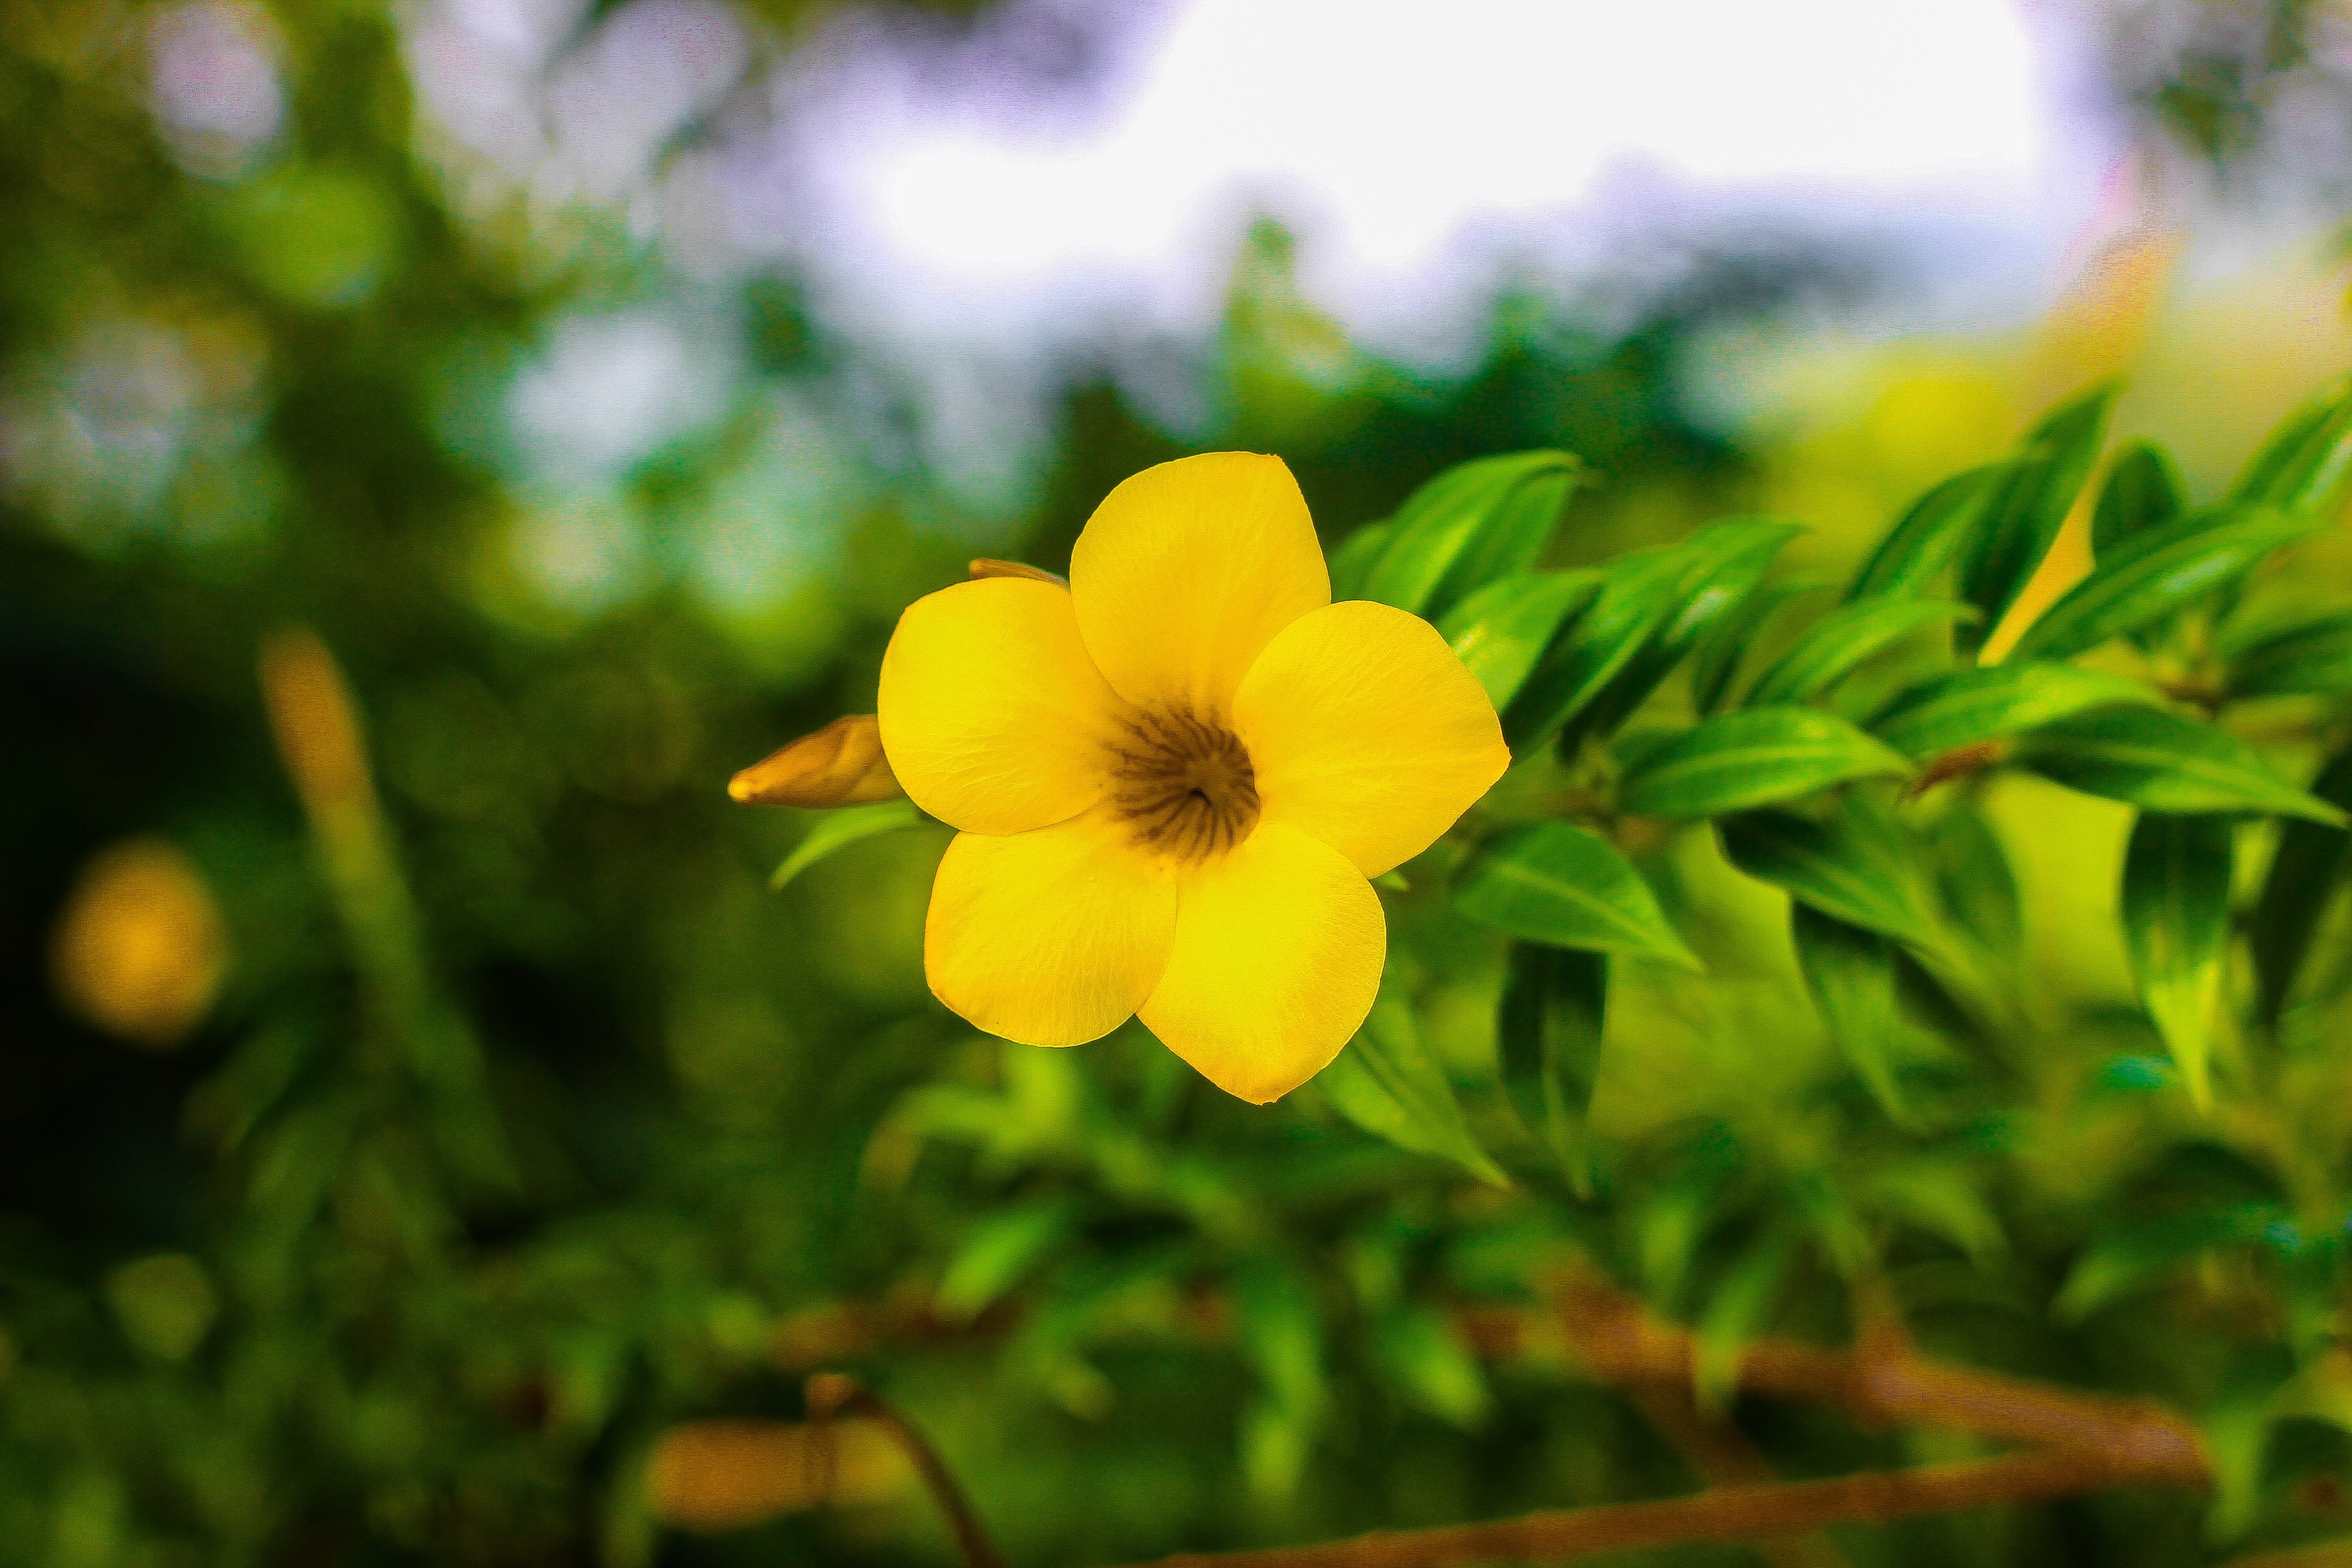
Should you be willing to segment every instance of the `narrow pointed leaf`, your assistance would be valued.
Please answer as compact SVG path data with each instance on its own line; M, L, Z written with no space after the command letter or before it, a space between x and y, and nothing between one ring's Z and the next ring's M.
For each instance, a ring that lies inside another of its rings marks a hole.
M1738 610L1782 547L1803 529L1799 525L1773 519L1732 519L1707 526L1674 550L1681 562L1680 578L1673 592L1674 608L1651 637L1564 729L1563 746L1574 745L1582 734L1607 735L1642 705L1712 626Z
M2352 375L2332 383L2284 419L2253 457L2231 493L2234 500L2274 507L2294 513L2323 513L2352 471Z
M1478 680L1499 712L1507 708L1541 656L1572 617L1587 606L1600 590L1601 577L1597 572L1518 574L1495 581L1463 600L1440 622L1440 629L1459 658Z
M1598 598L1538 659L1501 716L1506 741L1514 754L1523 756L1553 736L1639 654L1677 607L1676 592L1684 563L1671 549L1624 556L1605 568Z
M1886 937L1825 914L1802 902L1791 902L1791 936L1801 973L1832 1040L1889 1118L1900 1124L1908 1121L1894 1068L1894 1056L1903 1026L1897 1007L1895 950Z
M2201 1109L2210 1103L2209 1042L2206 1024L2228 932L2232 858L2232 828L2224 816L2143 814L2134 826L2126 850L2120 900L2126 947L2143 1005L2179 1067L2194 1103Z
M1437 616L1489 582L1535 570L1550 542L1569 498L1582 480L1576 460L1557 453L1543 455L1565 461L1538 470L1509 489L1453 563L1425 613Z
M2015 464L1993 486L1981 516L1959 558L1959 595L1983 611L1983 629L1995 627L2044 559L2084 485L2098 450L2116 387L2106 384L2075 398L2051 413L2028 435Z
M1471 1133L1451 1079L1423 1041L1411 1005L1384 984L1364 1025L1340 1055L1313 1080L1329 1103L1362 1129L1412 1151L1450 1160L1491 1184L1508 1186L1508 1179L1477 1144Z
M1391 524L1385 521L1366 524L1356 529L1330 552L1328 564L1333 600L1341 601L1362 597L1364 583L1385 549L1391 533Z
M2156 710L2108 710L2083 714L2036 730L2019 741L2015 762L2070 788L2133 805L2147 811L2175 813L2253 812L2303 817L2331 826L2341 826L2344 813L2277 777L2245 743L2216 727Z
M1373 1346L1384 1370L1412 1403L1464 1430L1475 1430L1485 1420L1493 1404L1484 1371L1450 1320L1425 1306L1397 1306L1382 1315L1372 1332Z
M1787 1226L1778 1226L1725 1275L1695 1325L1692 1371L1693 1391L1703 1408L1719 1413L1727 1408L1737 1391L1738 1373L1746 1350L1767 1322L1781 1294L1795 1257L1794 1235Z
M1897 597L1877 597L1849 604L1826 615L1759 679L1746 699L1750 705L1801 702L1828 689L1866 660L1917 629L1947 621L1971 621L1979 614L1973 606L1950 602Z
M921 818L911 802L903 799L833 810L824 814L772 874L769 883L771 890L780 890L811 866L850 844L882 834L917 826Z
M2061 659L2161 621L2233 581L2272 552L2313 530L2315 521L2264 508L2197 512L2121 542L2091 574L2030 626L2016 643L2014 657Z
M1600 1062L1605 1018L1608 963L1601 953L1522 943L1511 949L1497 1019L1498 1064L1504 1086L1520 1120L1561 1162L1579 1194L1589 1194L1594 1184L1585 1126Z
M2125 446L2110 464L2095 510L2093 530L2094 560L2103 561L2112 550L2133 537L2168 523L2186 510L2182 489L2173 464L2161 448L2148 441L2135 441Z
M949 1265L935 1296L939 1311L951 1320L969 1320L996 1301L1052 1250L1073 1234L1076 1210L1066 1198L1034 1199L994 1213L977 1224Z
M2125 678L2061 664L2012 660L1990 667L1966 669L1934 677L1900 691L1865 723L1869 731L1906 756L1923 760L1961 747L2006 738L2076 713L2108 707L2158 704L2160 699L2151 689Z
M1717 825L1727 860L1744 873L1783 889L1796 900L1845 922L1921 946L1931 942L1932 920L1912 870L1916 856L1891 818L1860 798L1850 798L1826 821L1792 812L1768 810L1743 813L1721 818Z
M2015 955L2022 941L2022 917L2017 884L2005 849L1980 811L1966 804L1951 806L1927 832L1936 884L1951 923L1994 956Z
M1434 617L1443 615L1452 603L1496 576L1532 566L1547 539L1565 488L1549 490L1549 510L1513 508L1507 504L1518 487L1540 479L1559 479L1574 470L1575 459L1559 451L1534 451L1496 456L1462 464L1433 479L1413 493L1389 521L1386 543L1360 583L1361 596Z
M2016 464L2005 460L1971 468L1941 482L1914 501L1859 569L1845 596L1850 602L1875 596L1915 594L1927 586L1952 560L1996 493L2005 486Z
M1846 721L1817 710L1761 706L1712 719L1650 751L1622 779L1619 798L1626 810L1643 815L1685 817L1707 816L1793 798L1853 778L1908 773L1904 758Z
M2244 647L2230 661L2223 689L2231 698L2297 695L2329 695L2352 690L2352 612L2294 625Z
M2276 847L2249 926L2249 942L2258 981L2260 1015L2265 1025L2276 1026L2331 899L2341 882L2352 835L2339 828L2292 818L2280 824ZM2311 786L2315 795L2339 807L2352 809L2352 748L2347 748L2326 762Z
M1709 715L1726 706L1737 686L1739 672L1777 614L1795 597L1820 589L1820 583L1785 582L1762 584L1750 593L1734 610L1717 620L1695 647L1691 658L1691 690L1699 714Z
M1528 942L1658 958L1696 969L1699 964L1664 915L1649 885L1619 850L1594 832L1564 822L1548 821L1522 826L1481 851L1465 876L1454 898L1455 907L1466 919Z
M2059 1321L2072 1324L2144 1289L2212 1249L2257 1242L2292 1215L2281 1205L2268 1201L2220 1205L2109 1227L2078 1258L2052 1305Z

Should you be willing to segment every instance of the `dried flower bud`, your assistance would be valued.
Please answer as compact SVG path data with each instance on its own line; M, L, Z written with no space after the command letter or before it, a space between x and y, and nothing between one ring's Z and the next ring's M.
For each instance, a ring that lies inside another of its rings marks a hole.
M1057 574L1021 563L977 557L969 563L969 571L971 578L1008 577L1022 578L1048 583L1066 588L1068 584L1066 579Z
M373 810L373 795L357 712L340 668L325 645L311 632L298 628L273 637L261 650L260 669L264 694L277 742L307 809L316 817L353 807Z
M736 803L825 808L887 801L904 795L883 752L876 716L845 716L816 732L784 746L762 761L736 773L730 781L729 795Z
M2004 759L2011 749L2006 742L1995 741L1971 743L1948 752L1927 762L1905 791L1905 799L1915 799L1937 784L1993 766Z
M652 1512L668 1523L704 1531L739 1528L824 1503L856 1505L886 1501L908 1484L913 1475L905 1457L876 1421L848 1417L808 1425L754 1420L711 1420L670 1427L657 1441L648 1465L647 1484Z

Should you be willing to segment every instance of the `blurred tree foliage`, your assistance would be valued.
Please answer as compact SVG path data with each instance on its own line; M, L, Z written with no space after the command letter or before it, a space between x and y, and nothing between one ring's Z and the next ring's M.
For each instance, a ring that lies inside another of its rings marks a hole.
M1860 281L1833 254L1696 256L1677 288L1624 300L1509 293L1471 371L1440 378L1364 353L1298 295L1283 232L1262 224L1241 247L1201 421L1177 436L1108 374L1073 374L1033 495L986 504L918 457L927 403L827 331L779 276L680 277L624 207L500 184L415 108L402 21L363 5L133 6L6 0L0 83L0 1562L34 1563L940 1562L946 1537L879 1460L842 1454L844 1510L805 1512L788 1426L685 1426L722 1417L797 1423L810 1367L851 1365L935 1436L1015 1562L1075 1563L1686 1490L1692 1460L1633 1405L1535 1358L1486 1359L1452 1312L1463 1301L1528 1305L1577 1260L1599 1261L1726 1356L1759 1331L1840 1339L1856 1279L1882 1268L1924 1342L1984 1366L2182 1402L2240 1456L2218 1523L2190 1496L2130 1495L1856 1535L1855 1561L2193 1563L2228 1545L2345 1527L2345 1437L2322 1325L2283 1325L2277 1279L2341 1252L2314 1216L2343 1180L2280 1128L2201 1120L2098 941L2079 963L2063 871L1990 906L1981 930L2048 949L1979 1086L1926 1060L1935 1116L1895 1121L1829 1042L1793 967L1780 894L1733 876L1697 834L1640 854L1711 973L1619 965L1591 1127L1625 1152L1581 1178L1522 1139L1492 1053L1506 949L1423 882L1391 900L1393 991L1374 1028L1468 1109L1434 1148L1501 1147L1516 1188L1366 1136L1319 1088L1267 1111L1226 1100L1132 1029L1080 1053L1001 1047L924 994L919 939L937 831L875 838L765 891L805 818L731 808L723 780L779 739L863 710L898 606L956 575L978 543L1054 568L1113 481L1191 447L1276 449L1291 462L1332 544L1465 458L1559 447L1583 466L1560 565L1684 538L1749 496L1748 460L1682 412L1680 356L1697 333ZM685 295L726 326L713 409L589 484L532 468L513 391L579 328ZM1790 1474L1940 1456L1936 1437L1856 1432L1794 1407L1740 1400L1740 1425ZM154 62L174 47L273 84L274 119L173 114ZM2123 814L2009 784L2000 833L2121 845ZM2096 1290L2066 1282L2175 1213L2220 1227ZM1981 888L2000 837L1964 811L1929 833L1956 888ZM769 5L747 35L762 60L818 16Z
M2352 142L2352 68L2344 47L2347 21L2342 7L2326 0L2183 0L2170 5L2109 0L2095 9L2104 33L2099 60L2116 93L2155 134L2150 142L2241 187L2260 186L2341 204L2347 144Z

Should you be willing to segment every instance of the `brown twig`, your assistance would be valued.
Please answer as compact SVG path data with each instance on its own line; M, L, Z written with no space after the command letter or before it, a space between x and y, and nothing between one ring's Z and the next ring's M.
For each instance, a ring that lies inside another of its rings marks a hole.
M1652 1426L1672 1444L1707 1487L1717 1489L1773 1484L1780 1479L1766 1459L1727 1416L1702 1411L1691 1389L1656 1384L1630 1389L1628 1397ZM1755 1548L1771 1568L1844 1568L1847 1559L1824 1534L1816 1531L1759 1541Z
M2297 1547L2265 1552L2231 1560L2225 1568L2352 1568L2352 1535Z
M1907 1350L1839 1353L1775 1340L1760 1340L1747 1348L1738 1371L1738 1385L1746 1392L1841 1406L1866 1428L1903 1422L1940 1426L2026 1445L2100 1451L2138 1475L2198 1487L2210 1483L2210 1468L2200 1435L2189 1421L2158 1405L2089 1394L1931 1361ZM1563 1309L1570 1347L1590 1372L1607 1382L1687 1386L1692 1383L1696 1350L1691 1334L1656 1321L1641 1305L1594 1277L1572 1282Z
M2103 1455L2081 1450L2055 1450L1891 1472L1867 1472L1832 1479L1726 1488L1685 1498L1538 1513L1507 1521L1367 1535L1295 1547L1167 1557L1152 1568L1462 1568L1495 1563L1570 1561L1609 1552L1689 1542L1738 1542L1846 1523L1883 1523L1915 1516L2008 1503L2049 1500L2138 1479L2119 1473Z
M2040 1501L2113 1486L2210 1486L2211 1467L2196 1427L2160 1405L2087 1394L1937 1362L1919 1354L1892 1324L1874 1325L1849 1353L1776 1340L1755 1341L1741 1354L1735 1384L1747 1394L1839 1406L1865 1429L1903 1423L1941 1427L2026 1446L2032 1451L1985 1460L1802 1482L1780 1482L1733 1430L1707 1427L1691 1400L1697 1350L1691 1333L1656 1319L1639 1302L1593 1273L1570 1279L1552 1313L1485 1306L1457 1311L1455 1324L1476 1352L1494 1359L1562 1353L1595 1380L1622 1385L1716 1489L1685 1498L1541 1513L1509 1521L1365 1536L1305 1546L1167 1558L1155 1568L1448 1568L1522 1560L1562 1561L1606 1552L1690 1541L1760 1542L1802 1535L1834 1523L1869 1523L1974 1507ZM905 1425L846 1379L839 1379L908 1448L964 1543L969 1568L994 1568L994 1559L939 1459ZM1816 1550L1772 1554L1774 1563L1835 1563L1834 1547L1821 1540ZM2324 1548L2282 1559L2275 1568L2314 1568L2331 1560ZM859 1319L861 1335L884 1328L877 1319ZM812 1408L819 1406L818 1379L812 1379Z
M967 1568L1002 1568L1002 1563L976 1515L935 1448L890 1406L853 1379L839 1373L819 1373L808 1378L806 1397L811 1424L821 1426L841 1414L853 1413L870 1418L901 1447L914 1466L935 1503L950 1526Z

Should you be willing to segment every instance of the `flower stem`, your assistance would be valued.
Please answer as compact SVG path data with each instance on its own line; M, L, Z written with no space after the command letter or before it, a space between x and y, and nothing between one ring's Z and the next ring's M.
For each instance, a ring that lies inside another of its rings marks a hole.
M840 1373L820 1373L808 1378L807 1402L811 1422L820 1426L841 1414L856 1414L872 1420L898 1445L910 1460L954 1535L967 1568L1002 1568L1002 1562L974 1512L939 1454L925 1438L890 1406L853 1379Z

